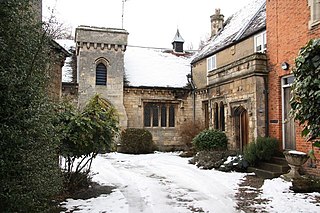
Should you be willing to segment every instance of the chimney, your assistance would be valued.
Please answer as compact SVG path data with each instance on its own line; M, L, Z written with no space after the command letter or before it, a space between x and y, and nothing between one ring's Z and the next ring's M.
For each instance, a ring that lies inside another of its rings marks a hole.
M215 14L211 16L210 15L211 23L211 37L215 36L218 32L221 28L222 29L224 21L224 15L220 14L220 9L215 9Z
M179 31L179 30L178 28L175 36L172 42L174 52L178 53L182 53L184 52L183 47L184 40L181 35Z

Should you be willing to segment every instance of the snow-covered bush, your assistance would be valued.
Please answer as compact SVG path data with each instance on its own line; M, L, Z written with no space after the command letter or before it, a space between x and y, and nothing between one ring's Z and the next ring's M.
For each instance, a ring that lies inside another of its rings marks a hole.
M227 148L227 141L228 141L225 133L221 131L213 129L208 129L210 130L205 130L201 132L194 138L192 142L194 146L197 151L208 150L206 151L215 150L226 150Z
M152 139L152 135L149 131L144 129L128 128L121 133L121 147L119 150L119 152L130 154L144 154L151 153L156 150L156 147Z

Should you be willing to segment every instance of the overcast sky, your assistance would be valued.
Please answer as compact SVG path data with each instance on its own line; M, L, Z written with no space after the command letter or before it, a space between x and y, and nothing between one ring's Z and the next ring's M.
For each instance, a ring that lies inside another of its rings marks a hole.
M127 0L124 4L124 17L123 28L129 32L129 36L128 41L129 45L148 46L155 47L172 48L171 42L178 28L185 41L185 50L193 46L193 49L197 49L200 41L208 37L210 30L210 17L214 12L216 8L221 8L221 13L225 15L225 19L252 0ZM45 20L49 16L50 11L54 10L54 15L58 20L66 25L71 27L73 34L75 28L80 25L85 25L114 28L122 28L122 0L43 0L43 15Z

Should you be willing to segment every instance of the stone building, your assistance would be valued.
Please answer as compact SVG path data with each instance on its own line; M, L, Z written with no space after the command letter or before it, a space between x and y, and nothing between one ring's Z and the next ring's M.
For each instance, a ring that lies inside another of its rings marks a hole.
M218 9L211 17L212 34L210 39L204 46L195 56L192 62L192 80L195 87L195 98L196 102L194 111L196 119L204 120L207 126L225 131L229 140L229 148L232 149L242 151L245 146L260 136L262 137L266 135L267 131L266 119L267 115L267 103L266 88L268 71L267 68L267 59L265 54L266 48L266 27L265 23L266 13L265 0L255 0L229 18L224 23L224 17Z
M320 5L319 1L311 0L269 0L267 3L267 28L268 34L267 39L268 45L269 71L269 120L268 118L270 136L275 137L281 141L280 147L283 149L294 149L308 153L311 148L311 144L306 142L301 136L301 127L289 116L290 106L289 101L291 96L290 91L290 86L295 79L291 72L294 67L294 61L298 54L300 48L306 45L309 40L320 37ZM319 160L316 168L312 168L305 164L305 170L311 174L320 175L319 164ZM316 157L320 159L319 149L315 149Z
M190 89L186 88L188 81L187 76L190 72L190 64L192 52L183 51L183 45L184 41L178 29L172 43L173 49L161 49L131 46L127 45L128 32L122 29L117 29L83 26L79 26L76 30L75 41L76 45L77 65L78 103L81 108L95 94L99 94L107 100L116 108L119 114L120 125L123 129L128 128L144 128L149 130L153 134L153 139L161 150L165 150L181 148L185 145L181 143L179 132L179 128L183 125L184 121L192 119L192 100L190 94ZM67 93L75 89L75 85L71 82L64 85L64 92Z

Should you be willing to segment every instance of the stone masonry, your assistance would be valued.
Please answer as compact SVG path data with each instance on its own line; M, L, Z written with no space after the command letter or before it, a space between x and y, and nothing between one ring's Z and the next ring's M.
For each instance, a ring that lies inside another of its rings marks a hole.
M76 50L78 66L78 74L77 72L79 87L79 98L78 103L81 109L94 94L99 94L113 105L118 110L121 127L126 128L127 126L127 117L123 102L123 89L124 67L124 53L126 49L128 33L126 30L120 29L104 28L83 26L79 26L76 30L76 34L75 38L76 42ZM96 67L99 63L103 63L107 69L107 85L96 85Z

